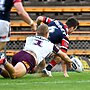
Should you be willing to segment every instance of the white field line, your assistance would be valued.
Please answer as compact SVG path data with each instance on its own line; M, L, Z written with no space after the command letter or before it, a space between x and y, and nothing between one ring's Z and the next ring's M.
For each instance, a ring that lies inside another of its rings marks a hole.
M32 84L36 85L35 84L39 85L37 84L69 84L76 83L74 84L79 83L90 83L90 80L83 80L79 81L80 80L76 81L61 81L49 82L28 82L30 83L24 82L20 82L16 83L18 82L14 83L16 82L12 83L0 83L0 87L2 85L11 85L9 86L14 85L21 85Z

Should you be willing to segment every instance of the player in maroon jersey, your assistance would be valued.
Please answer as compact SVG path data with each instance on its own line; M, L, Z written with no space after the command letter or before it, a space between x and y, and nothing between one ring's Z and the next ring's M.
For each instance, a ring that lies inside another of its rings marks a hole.
M37 29L37 33L36 36L27 37L26 40L25 46L23 50L15 54L12 58L12 64L8 62L6 58L5 58L3 54L0 55L0 65L3 65L3 68L0 68L0 73L3 77L8 78L17 78L21 77L25 75L29 72L36 66L50 53L54 52L56 54L64 60L69 63L72 63L71 59L66 55L68 54L63 53L59 48L48 40L49 32L48 26L46 24L42 24L44 25L40 25Z

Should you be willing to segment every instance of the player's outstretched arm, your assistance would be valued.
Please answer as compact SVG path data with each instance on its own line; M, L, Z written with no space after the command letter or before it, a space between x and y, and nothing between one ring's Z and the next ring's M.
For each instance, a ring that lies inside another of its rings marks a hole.
M60 50L59 50L58 54L62 59L63 60L67 62L72 63L72 62L68 55Z
M26 23L30 25L33 30L36 30L37 24L31 19L29 15L25 10L21 2L18 2L14 4L15 8L16 8L17 12Z

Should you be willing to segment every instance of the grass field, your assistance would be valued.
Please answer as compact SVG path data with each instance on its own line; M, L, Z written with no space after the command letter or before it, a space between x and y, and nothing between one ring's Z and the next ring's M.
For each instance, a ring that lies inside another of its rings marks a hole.
M65 78L63 75L63 73L59 72L55 72L51 73L53 74L53 77L40 77L42 78L38 77L34 77L36 76L32 74L33 75L27 75L21 78L15 79L4 79L4 78L0 76L0 90L90 90L90 73L89 71L87 72L78 73L76 72L69 72L70 77L69 78Z

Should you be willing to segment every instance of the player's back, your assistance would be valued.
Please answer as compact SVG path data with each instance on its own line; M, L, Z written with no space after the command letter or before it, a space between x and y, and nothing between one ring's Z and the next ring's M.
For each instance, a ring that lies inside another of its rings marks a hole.
M68 28L62 23L57 20L53 21L48 24L49 28L49 39L52 43L57 44L62 42L62 39L68 36L67 30Z
M40 36L34 36L32 37L27 37L25 45L24 50L33 51L36 55L39 62L38 63L42 60L50 53L54 50L53 49L54 44L52 44L49 40L44 37Z

